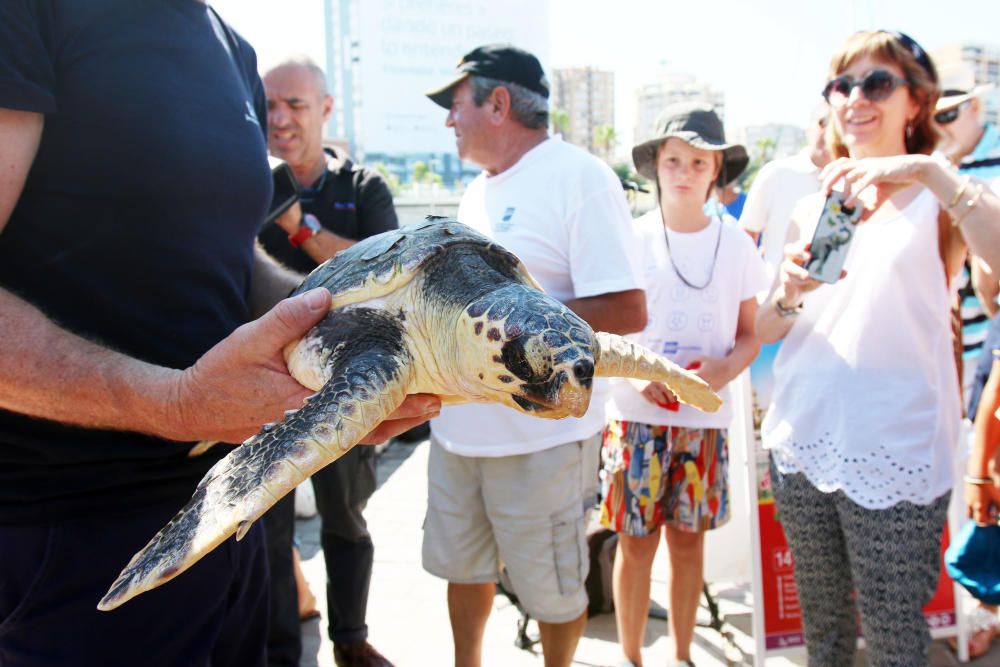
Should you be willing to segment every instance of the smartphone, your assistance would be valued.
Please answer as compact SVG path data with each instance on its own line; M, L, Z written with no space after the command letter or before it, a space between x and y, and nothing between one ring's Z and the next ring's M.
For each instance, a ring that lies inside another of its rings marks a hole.
M843 204L844 194L838 191L831 191L826 201L809 248L810 258L804 267L812 278L828 283L838 282L846 258L849 246L856 230L856 226L862 212L862 206L847 207Z
M271 169L273 185L273 194L267 215L264 222L265 225L273 221L288 209L299 199L300 193L299 187L289 165L281 159L269 156L269 165Z

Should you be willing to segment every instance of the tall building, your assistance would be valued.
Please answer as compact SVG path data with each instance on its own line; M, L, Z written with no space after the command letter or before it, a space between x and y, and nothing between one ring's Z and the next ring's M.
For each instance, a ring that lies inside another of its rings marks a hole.
M931 55L935 63L939 68L957 64L964 61L972 65L977 84L994 83L998 87L985 96L986 122L997 124L1000 117L1000 110L998 110L998 100L1000 100L1000 48L979 44L956 43L933 50Z
M603 71L588 67L553 70L551 108L565 114L567 126L560 129L565 139L606 160L610 160L614 149L613 135L614 121L614 72Z
M453 132L445 127L446 112L428 100L423 93L452 77L460 57L479 45L498 42L511 43L534 53L546 66L549 47L549 0L508 0L502 4L485 0L435 0L432 8L425 2L404 0L323 0L326 26L326 67L330 77L336 110L326 134L347 139L353 154L368 164L383 163L404 182L409 179L414 162L423 162L442 177L446 185L473 177L481 169L458 159Z
M690 75L662 71L656 81L642 85L636 92L636 125L634 131L634 142L638 143L648 139L654 131L656 119L669 104L684 101L704 101L712 105L719 116L725 121L725 107L724 94Z

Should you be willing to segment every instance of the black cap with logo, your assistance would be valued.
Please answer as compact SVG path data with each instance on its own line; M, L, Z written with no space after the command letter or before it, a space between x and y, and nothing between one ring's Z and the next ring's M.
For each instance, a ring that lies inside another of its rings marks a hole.
M526 51L507 44L492 44L478 47L462 57L458 64L456 76L440 87L425 93L432 101L450 110L454 88L469 75L476 75L516 84L541 95L547 99L549 95L549 85L538 59Z

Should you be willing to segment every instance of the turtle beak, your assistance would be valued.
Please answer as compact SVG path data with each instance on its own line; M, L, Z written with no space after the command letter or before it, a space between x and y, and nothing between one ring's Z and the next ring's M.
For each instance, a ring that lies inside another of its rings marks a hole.
M542 416L550 416L554 418L561 418L567 416L581 417L587 412L590 402L595 364L588 358L575 360L570 368L556 371L550 379L542 383L527 383L522 385L522 395L514 397L514 401L526 411Z

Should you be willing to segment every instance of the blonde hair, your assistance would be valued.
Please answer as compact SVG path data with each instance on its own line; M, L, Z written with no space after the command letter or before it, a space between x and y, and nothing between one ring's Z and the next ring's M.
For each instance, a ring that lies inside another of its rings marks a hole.
M908 92L918 106L918 112L909 125L910 130L905 138L907 153L931 153L938 140L938 134L931 122L934 108L941 91L935 76L917 61L915 56L894 34L883 31L857 32L850 36L831 60L829 71L829 79L838 76L856 60L866 56L876 60L897 65L901 68L908 85ZM826 130L826 144L832 158L848 157L848 150L837 131L835 123L828 123Z

